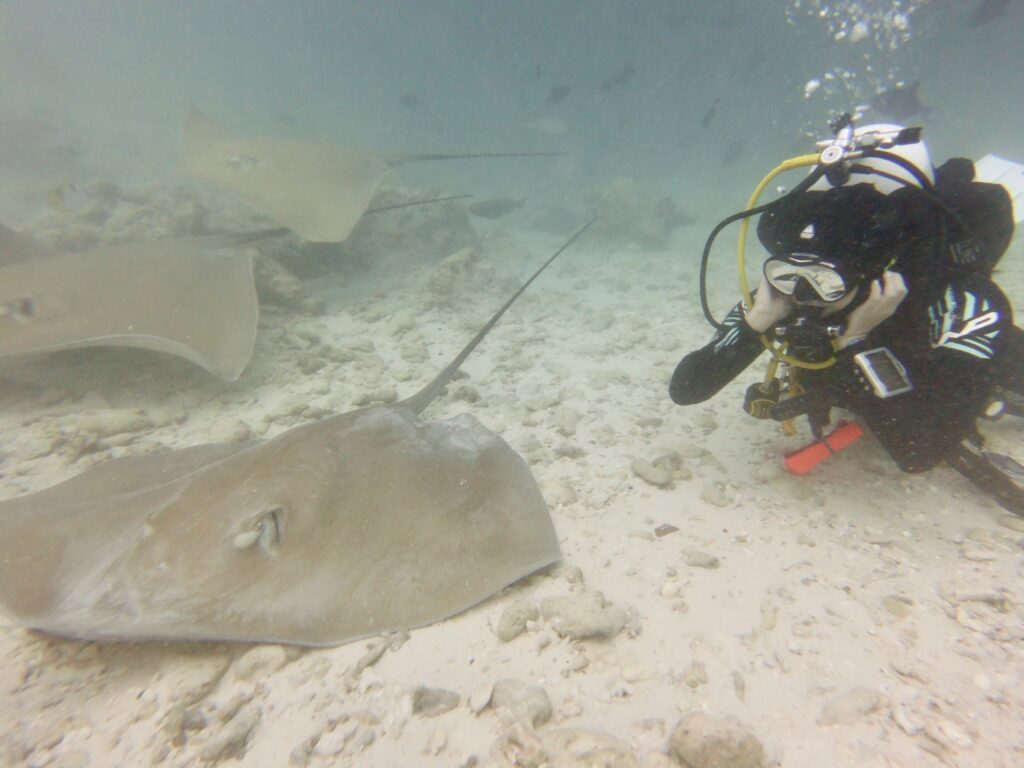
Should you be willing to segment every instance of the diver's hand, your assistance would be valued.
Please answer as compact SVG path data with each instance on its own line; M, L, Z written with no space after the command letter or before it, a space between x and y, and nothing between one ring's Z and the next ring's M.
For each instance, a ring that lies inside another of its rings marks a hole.
M758 333L763 333L790 314L794 307L792 298L781 293L771 286L766 277L762 276L759 286L755 294L753 307L746 313L745 320L749 327Z
M907 286L899 273L887 270L882 276L872 282L868 298L850 314L846 329L836 342L837 349L841 350L852 344L862 340L875 328L894 314L900 304L908 294Z

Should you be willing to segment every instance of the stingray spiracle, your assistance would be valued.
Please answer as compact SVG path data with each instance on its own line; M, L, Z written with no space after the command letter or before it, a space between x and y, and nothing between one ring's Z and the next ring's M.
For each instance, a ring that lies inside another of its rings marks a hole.
M262 513L256 518L251 527L235 536L232 542L235 548L241 550L248 549L258 544L259 548L265 552L270 552L272 548L282 543L284 530L284 508L276 507Z

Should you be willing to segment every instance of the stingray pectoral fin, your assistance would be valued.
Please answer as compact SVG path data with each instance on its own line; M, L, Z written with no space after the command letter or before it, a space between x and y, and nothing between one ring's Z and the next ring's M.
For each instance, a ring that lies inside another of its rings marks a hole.
M185 119L183 149L184 170L192 178L210 183L234 195L310 242L340 242L346 239L367 208L381 180L391 169L391 165L374 152L331 145L322 142L280 138L232 136L194 109L190 109Z
M413 628L437 622L471 608L502 589L561 558L556 533L542 495L526 463L510 446L468 414L444 421L424 422L402 407L366 410L343 427L347 462L331 483L333 501L318 520L315 542L306 538L302 523L291 526L286 554L279 558L275 579L276 606L260 600L260 606L278 615L256 636L309 645L332 645L383 632Z
M225 380L236 380L248 363L254 347L259 308L257 303L251 253L239 252L215 254L207 251L201 240L171 240L106 246L79 253L61 253L45 250L27 238L0 232L0 252L5 242L13 250L0 259L0 306L31 305L31 316L18 318L7 312L0 328L0 357L95 346L122 346L142 348L185 358Z

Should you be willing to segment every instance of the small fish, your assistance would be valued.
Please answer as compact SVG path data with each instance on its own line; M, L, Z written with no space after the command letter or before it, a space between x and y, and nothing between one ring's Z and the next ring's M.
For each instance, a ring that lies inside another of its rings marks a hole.
M572 90L571 86L560 84L552 87L546 101L547 105L556 105L560 103L568 97Z
M914 81L909 83L899 82L892 87L879 93L869 102L869 106L881 115L894 120L902 122L908 121L915 117L926 118L932 110L922 104L917 93L919 81Z
M705 113L701 122L702 127L706 128L710 126L715 116L717 106L719 102L720 98L715 98L711 105Z
M632 65L627 62L615 74L604 81L601 86L601 92L609 92L613 88L619 86L623 86L629 83L635 75L635 71Z
M981 0L967 19L967 25L972 28L978 28L985 25L1006 14L1009 6L1009 0Z
M29 297L21 297L0 305L0 320L10 320L17 323L27 323L33 320L35 316L35 308L33 300Z
M478 217L493 220L509 214L520 208L524 205L526 198L515 199L509 198L494 198L473 203L468 206L468 209L471 214Z
M421 99L416 93L404 93L399 99L399 104L405 108L414 110L419 108L423 104Z

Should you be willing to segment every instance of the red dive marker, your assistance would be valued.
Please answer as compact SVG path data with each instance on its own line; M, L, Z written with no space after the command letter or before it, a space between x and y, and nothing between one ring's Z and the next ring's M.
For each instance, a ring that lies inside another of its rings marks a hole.
M830 456L840 451L859 440L863 435L863 429L854 422L840 421L835 429L823 438L792 452L786 454L784 459L786 468L794 475L805 475Z

